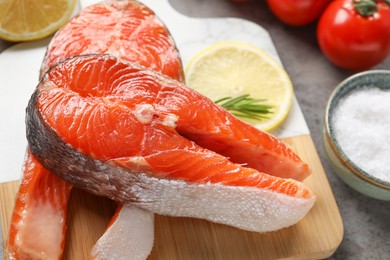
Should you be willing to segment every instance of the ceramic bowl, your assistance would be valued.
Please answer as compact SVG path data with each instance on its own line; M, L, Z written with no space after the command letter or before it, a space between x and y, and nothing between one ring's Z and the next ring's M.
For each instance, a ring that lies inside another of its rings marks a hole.
M334 115L335 108L339 102L341 100L349 93L356 90L361 87L370 85L378 87L382 89L390 89L390 70L372 70L359 73L352 76L341 82L334 90L330 97L326 107L323 132L324 147L329 159L331 165L335 173L348 185L359 192L373 198L384 200L390 200L390 182L376 178L376 177L360 168L351 160L347 157L334 135L334 128L331 120ZM371 151L366 151L369 156ZM388 162L390 163L390 157Z

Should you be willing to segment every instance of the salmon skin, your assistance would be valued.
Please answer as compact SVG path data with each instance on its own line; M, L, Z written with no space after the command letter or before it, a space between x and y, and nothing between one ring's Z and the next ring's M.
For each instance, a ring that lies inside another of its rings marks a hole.
M254 169L234 163L224 156L198 145L185 137L210 135L209 139L219 135L231 137L238 131L242 142L249 142L248 157L253 150L259 161L265 160L278 162L278 167L270 166L272 170L288 169L308 172L308 166L279 140L246 124L198 93L180 83L161 74L133 63L118 59L110 55L85 55L71 58L52 67L39 84L28 105L26 114L27 138L32 152L45 167L76 186L96 194L108 197L122 203L128 203L159 214L201 218L251 231L263 232L275 230L297 223L313 206L315 197L308 187L297 181L272 176ZM257 150L253 148L257 142Z
M154 239L154 214L132 205L120 205L110 222L106 231L105 232L92 249L90 259L113 259L117 260L124 259L141 260L146 259L152 250Z

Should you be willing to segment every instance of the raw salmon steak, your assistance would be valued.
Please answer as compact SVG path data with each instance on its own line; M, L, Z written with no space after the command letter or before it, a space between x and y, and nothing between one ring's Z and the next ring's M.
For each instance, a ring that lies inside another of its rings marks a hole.
M87 7L83 10L56 33L50 42L41 67L41 76L54 64L72 56L84 54L99 53L108 53L121 58L138 63L175 79L182 81L184 78L181 61L175 43L168 30L163 23L155 14L151 9L139 2L132 0L121 1L111 0Z
M159 18L147 7L136 1L106 1L83 9L80 13L54 35L47 49L40 73L41 78L50 66L64 59L75 55L89 53L110 53L126 59L139 62L145 66L149 66L155 70L167 74L171 77L180 80L184 79L181 61L173 39ZM71 184L48 171L36 160L28 150L22 175L21 185L17 195L17 202L14 208L10 229L8 251L11 259L34 258L38 255L47 259L60 259L62 254L66 227L65 223L67 200L71 191ZM122 226L126 219L141 214L148 215L141 210L133 207L129 210L126 205L123 212L118 211L119 218L114 218L118 223L113 221L109 233L104 235L105 241L114 234L115 226ZM96 250L107 257L109 253L121 254L126 250L112 252L119 247L108 248L105 242L104 250L95 245ZM33 219L40 219L41 223L50 222L50 228L43 225L38 226L31 232L31 227L37 223ZM58 235L57 239L48 239L44 237L53 232ZM130 243L120 249L133 250ZM153 229L153 223L149 221L147 229ZM35 243L37 237L47 243ZM145 239L143 243L153 242L153 235L149 240ZM58 205L54 204L61 198L66 198ZM48 199L44 199L40 194L45 194ZM131 234L136 235L134 228ZM127 241L132 244L135 240ZM131 220L126 224L131 225ZM35 175L32 179L32 171ZM64 232L56 232L61 229ZM51 214L46 214L50 210Z
M267 133L262 132L241 121L208 99L179 82L137 64L121 60L111 55L85 55L71 58L52 67L42 80L30 100L26 114L27 137L32 153L48 169L76 186L96 194L105 196L122 203L128 203L158 214L200 218L252 231L263 232L275 230L295 224L307 213L314 204L315 196L307 187L298 181L276 177L264 172L274 172L290 171L291 175L306 175L309 170L307 165L283 143ZM238 159L255 156L259 160L251 159L254 165L263 168L263 172L240 164L212 150L215 143L217 151L237 148L242 152ZM211 141L209 147L200 146L206 139Z

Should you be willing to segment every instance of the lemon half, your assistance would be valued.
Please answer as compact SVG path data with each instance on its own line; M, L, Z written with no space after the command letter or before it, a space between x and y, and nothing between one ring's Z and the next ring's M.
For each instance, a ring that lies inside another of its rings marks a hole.
M252 119L243 119L261 130L268 131L274 129L282 123L288 114L292 104L294 92L290 78L282 66L264 51L251 45L237 42L223 42L212 45L200 52L191 59L185 71L187 85L214 101L218 100L225 97L235 97L248 94L253 98L260 99L266 99L265 104L273 106L273 113L269 115L267 119L256 121Z
M77 0L2 0L0 3L0 38L9 41L23 41L41 39L53 33L68 21L76 7Z

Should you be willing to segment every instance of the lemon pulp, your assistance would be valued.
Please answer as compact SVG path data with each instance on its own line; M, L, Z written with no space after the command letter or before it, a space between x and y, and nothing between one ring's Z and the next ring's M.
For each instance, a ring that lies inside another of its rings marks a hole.
M76 7L77 0L2 0L0 3L0 38L9 41L23 41L41 39L53 33L68 21Z
M243 119L261 130L268 131L274 129L282 123L288 114L292 103L294 93L291 81L288 75L281 65L265 52L258 48L251 45L237 42L223 42L213 45L196 54L190 61L185 71L187 85L214 101L228 96L233 97L249 94L251 98L262 99L266 99L265 104L273 106L273 113L268 115L268 118L258 121L251 119Z

